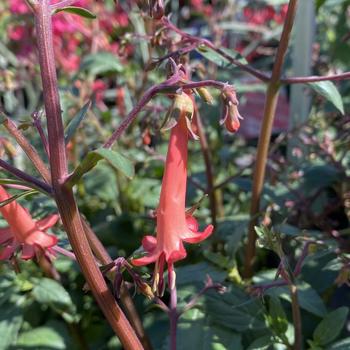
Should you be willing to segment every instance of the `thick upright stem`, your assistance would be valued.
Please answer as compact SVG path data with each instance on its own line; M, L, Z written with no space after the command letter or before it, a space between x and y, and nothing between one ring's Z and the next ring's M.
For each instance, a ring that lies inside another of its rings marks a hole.
M107 319L119 338L125 349L136 350L143 348L134 331L109 290L105 281L97 265L84 232L79 213L71 188L67 188L64 184L67 174L67 166L64 136L64 132L59 99L56 71L55 67L52 34L51 9L48 0L40 0L34 7L39 56L47 123L52 185L56 202L67 234L78 262L95 298Z
M248 240L245 253L244 272L245 277L248 278L252 276L256 250L256 234L254 228L256 226L258 218L257 217L260 207L260 201L264 182L268 152L272 130L277 104L279 92L280 81L283 65L288 47L291 33L297 8L298 0L290 0L287 14L274 65L271 78L268 85L267 91L262 125L260 133L253 179L252 197L251 201L250 214L251 219L248 230Z
M64 138L64 128L61 116L61 110L58 91L58 86L56 70L54 59L51 13L49 2L48 0L42 0L35 8L35 24L38 46L39 59L43 89L45 109L46 113L50 155L51 157L50 162L53 187L59 186L64 180L67 174L67 169L66 152Z

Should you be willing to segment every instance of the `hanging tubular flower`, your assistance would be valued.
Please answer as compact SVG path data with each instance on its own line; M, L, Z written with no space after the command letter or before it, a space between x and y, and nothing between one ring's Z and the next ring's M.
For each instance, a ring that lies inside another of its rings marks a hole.
M238 102L234 88L231 86L226 86L222 91L221 96L223 100L223 109L222 116L220 121L220 125L224 124L226 128L229 132L233 133L237 132L240 126L240 122L239 119L243 119L240 114L238 110Z
M22 250L21 258L25 260L33 258L37 250L41 250L45 251L56 245L57 241L56 237L45 232L46 230L55 225L58 219L58 215L54 214L50 215L43 219L36 221L34 220L26 209L21 206L15 201L12 201L0 208L0 212L5 220L6 220L9 226L5 228L0 228L0 245L4 247L0 252L0 260L6 260L13 256L17 250ZM7 200L11 197L1 185L0 187L0 201L2 202Z
M140 258L133 259L132 263L137 266L143 266L154 262L156 263L154 277L154 289L158 288L158 293L161 294L164 287L163 276L164 266L167 262L169 272L173 274L173 263L186 257L186 252L182 242L191 243L197 243L202 241L208 237L213 231L213 226L209 225L203 232L198 232L198 224L195 218L191 215L186 215L185 200L186 193L187 173L188 140L189 136L187 109L182 110L177 121L176 125L172 127L162 183L159 206L156 211L156 237L152 236L145 236L142 241L142 245L147 254ZM187 101L192 104L191 99L186 94ZM184 98L184 93L178 96Z

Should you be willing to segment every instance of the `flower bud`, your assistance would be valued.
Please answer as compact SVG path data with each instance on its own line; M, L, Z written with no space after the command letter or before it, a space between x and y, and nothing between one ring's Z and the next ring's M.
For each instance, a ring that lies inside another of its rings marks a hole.
M220 122L221 126L224 123L226 128L229 132L236 133L240 126L240 122L239 119L244 119L240 115L238 109L238 102L234 88L231 86L226 86L222 91L221 97L222 97L224 103L223 108L222 116Z
M238 120L243 118L239 114L237 106L233 104L230 104L228 108L228 113L227 117L225 121L225 126L228 131L233 133L237 132L240 126L240 121Z
M154 297L155 296L153 292L151 287L146 283L142 281L138 281L140 282L136 282L138 288L140 292L144 295L149 299L152 300Z
M214 100L212 96L208 90L204 87L199 87L201 88L197 88L196 90L199 95L207 104L212 105L213 105Z

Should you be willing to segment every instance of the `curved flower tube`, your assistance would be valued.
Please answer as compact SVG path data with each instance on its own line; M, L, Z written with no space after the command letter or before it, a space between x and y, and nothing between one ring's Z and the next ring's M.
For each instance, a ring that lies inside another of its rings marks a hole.
M164 265L167 263L169 271L173 271L173 263L186 257L186 252L182 242L191 243L197 243L202 241L208 237L213 231L213 226L209 225L203 232L198 232L198 224L195 218L190 215L186 215L185 201L187 178L187 162L188 150L187 150L189 134L188 127L188 121L185 112L181 112L177 123L171 130L171 134L168 149L160 196L159 206L156 212L157 225L156 226L156 237L152 236L145 236L142 241L142 245L147 254L140 258L133 259L132 263L137 266L141 266L156 262L154 278L156 287L162 290Z
M29 212L15 201L13 201L1 207L0 208L0 212L5 220L6 220L9 226L5 228L0 228L0 245L4 247L0 252L0 260L6 260L12 257L17 250L21 250L21 259L26 260L33 258L37 250L41 250L45 251L56 245L57 241L56 237L45 232L46 230L55 225L58 219L58 215L54 214L37 221L33 220ZM1 185L0 187L0 201L2 202L7 200L11 197Z

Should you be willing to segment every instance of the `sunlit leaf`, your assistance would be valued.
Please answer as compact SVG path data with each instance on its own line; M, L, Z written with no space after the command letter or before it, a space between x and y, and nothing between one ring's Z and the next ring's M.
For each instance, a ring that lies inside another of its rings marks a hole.
M95 19L96 17L97 16L85 8L74 6L69 6L61 8L60 8L54 11L54 13L65 12L70 13L81 16L82 17L90 19Z

